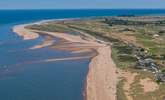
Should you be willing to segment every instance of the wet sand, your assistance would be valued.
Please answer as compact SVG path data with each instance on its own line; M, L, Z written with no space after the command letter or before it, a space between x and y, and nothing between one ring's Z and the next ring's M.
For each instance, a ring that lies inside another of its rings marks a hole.
M46 47L53 45L54 41L54 39L50 36L44 36L44 39L41 43L30 48L28 48L33 50L34 49L38 49Z
M92 51L93 50L97 52L97 55L93 56L89 65L89 69L86 80L86 84L84 93L85 100L116 100L116 93L117 77L116 68L114 63L111 57L111 46L107 44L103 41L98 40L88 34L82 33L85 37L77 36L69 34L54 32L48 32L35 30L25 29L24 27L29 24L25 24L27 25L18 25L13 28L13 31L17 33L18 35L23 37L25 39L34 39L38 37L40 33L41 34L46 34L55 37L60 38L73 43L71 46L74 46L71 48L82 48L87 49ZM80 43L78 44L73 44L75 43Z

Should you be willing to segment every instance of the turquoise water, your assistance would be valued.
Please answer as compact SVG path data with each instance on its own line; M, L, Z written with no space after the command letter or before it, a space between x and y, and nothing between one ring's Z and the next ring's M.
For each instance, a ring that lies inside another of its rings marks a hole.
M120 15L130 15L135 14L139 15L150 14L165 14L165 10L18 10L20 11L14 10L4 10L0 12L0 53L1 51L0 58L0 100L83 100L83 93L84 83L89 63L89 59L83 60L65 61L61 61L45 63L33 63L38 61L51 58L62 57L74 56L85 55L83 54L73 54L69 52L49 49L50 48L45 48L33 50L28 50L28 48L32 46L41 42L43 37L36 38L38 39L32 40L24 41L14 33L11 30L14 25L32 22L44 19L50 19L67 18L78 17L97 16Z

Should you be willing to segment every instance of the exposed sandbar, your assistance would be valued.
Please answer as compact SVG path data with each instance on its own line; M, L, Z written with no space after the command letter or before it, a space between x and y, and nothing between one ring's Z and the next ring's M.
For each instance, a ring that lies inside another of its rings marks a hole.
M27 40L34 39L39 37L39 34L36 33L29 30L25 28L24 27L28 25L31 25L29 24L25 24L23 25L17 25L13 27L13 32L17 33L17 35L21 37L25 40Z

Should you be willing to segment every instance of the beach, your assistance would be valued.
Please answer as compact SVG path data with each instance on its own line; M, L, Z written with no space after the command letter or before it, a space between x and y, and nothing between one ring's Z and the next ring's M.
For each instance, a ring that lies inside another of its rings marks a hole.
M13 32L17 33L17 35L21 37L25 40L34 39L39 37L39 35L38 34L28 30L24 28L26 26L31 24L23 24L25 25L20 25L16 26L13 28ZM28 34L27 35L27 33L28 33Z
M88 57L91 58L91 63L90 61L88 73L86 77L85 88L84 94L85 100L116 100L116 91L117 79L118 77L116 72L117 70L115 65L111 57L111 46L103 41L99 42L97 42L101 40L98 40L92 36L88 35L89 34L81 33L87 37L85 39L80 36L63 33L55 32L50 32L34 30L26 29L25 27L31 24L26 24L22 25L18 25L14 27L13 26L13 31L23 38L25 40L38 38L40 34L43 34L63 39L68 42L73 43L70 45L74 47L71 48L80 48L87 51L88 52L96 52L97 54L92 57ZM44 42L44 45L36 46L31 49L34 49L41 48L47 46L51 44L53 42L49 41L51 42ZM51 60L47 60L48 62L51 61L55 61L59 59L53 59ZM70 46L66 46L59 49L65 49ZM43 22L38 24L41 24L46 21L40 21ZM81 51L79 49L75 52ZM71 59L69 59L69 60L73 60ZM78 44L73 44L76 43ZM77 58L72 58L75 59Z
M98 55L92 59L90 64L89 67L89 72L87 76L87 100L116 100L116 91L117 77L115 65L113 62L112 58L111 60L111 55L110 46L105 46L97 49Z

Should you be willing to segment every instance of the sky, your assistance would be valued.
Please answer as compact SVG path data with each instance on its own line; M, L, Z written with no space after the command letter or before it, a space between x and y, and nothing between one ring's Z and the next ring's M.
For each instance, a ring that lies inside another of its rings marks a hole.
M89 9L94 9L96 8L101 9L99 8L106 9L115 9L126 8L124 9L133 8L135 9L140 8L154 8L160 8L165 9L165 0L0 0L0 9L82 9L80 8Z

